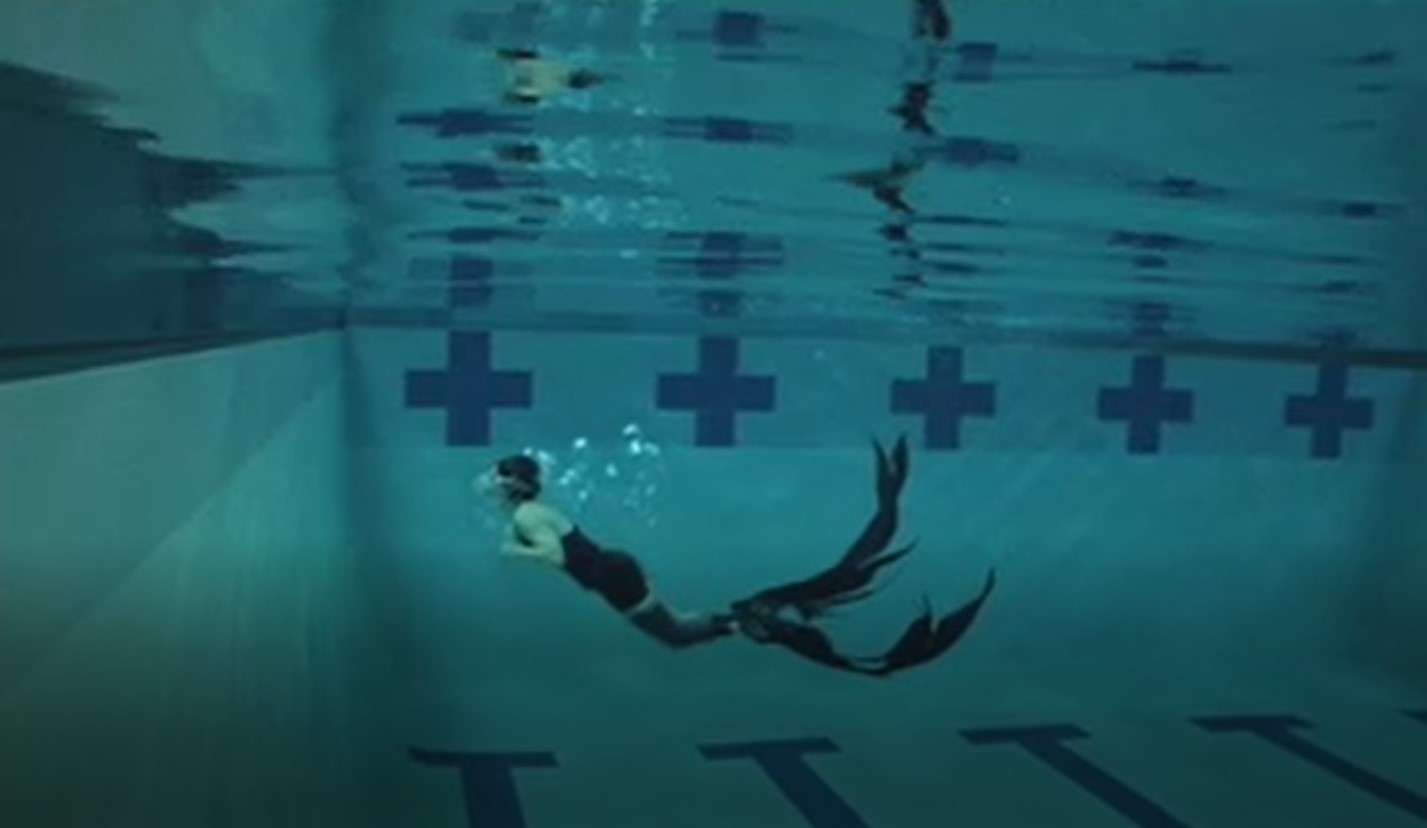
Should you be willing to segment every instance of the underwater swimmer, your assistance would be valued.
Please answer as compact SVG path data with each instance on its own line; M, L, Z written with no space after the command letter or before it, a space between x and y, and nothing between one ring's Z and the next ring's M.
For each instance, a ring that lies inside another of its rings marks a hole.
M996 583L993 570L979 594L951 613L937 619L928 605L884 654L866 657L848 656L837 651L828 635L814 625L837 609L868 599L880 589L873 583L880 571L911 553L912 544L888 550L899 525L899 500L909 472L909 456L904 438L889 453L876 444L874 478L877 506L860 535L834 564L802 580L776 585L734 602L727 612L676 613L657 596L637 560L627 552L599 547L559 510L540 502L540 466L531 456L508 455L477 480L478 488L494 496L511 517L511 538L503 545L503 554L543 562L567 573L577 584L597 594L644 632L672 648L682 648L724 638L736 633L756 643L779 647L826 667L880 678L930 662L950 650L970 630Z
M509 65L509 77L505 98L507 102L530 105L539 104L552 95L567 90L582 90L601 85L606 81L605 77L592 71L579 69L572 70L556 61L541 58L535 50L528 49L500 50L499 54Z
M671 648L683 648L723 638L736 632L732 614L676 613L656 594L638 561L626 551L601 547L582 532L577 525L557 509L538 500L542 489L539 464L530 456L514 455L504 458L477 481L478 487L494 496L511 517L511 538L503 545L503 554L545 563L565 572L580 586L595 593L645 633Z

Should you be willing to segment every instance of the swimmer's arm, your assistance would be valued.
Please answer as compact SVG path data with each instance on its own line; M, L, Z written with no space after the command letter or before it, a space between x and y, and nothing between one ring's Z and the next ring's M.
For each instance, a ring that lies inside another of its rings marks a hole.
M502 546L502 552L508 556L529 558L557 567L564 566L564 552L558 536L548 523L517 515L511 534ZM517 539L523 536L527 542Z
M563 555L559 549L553 550L545 544L528 544L512 539L507 539L502 546L502 553L508 557L525 558L558 567L563 566Z

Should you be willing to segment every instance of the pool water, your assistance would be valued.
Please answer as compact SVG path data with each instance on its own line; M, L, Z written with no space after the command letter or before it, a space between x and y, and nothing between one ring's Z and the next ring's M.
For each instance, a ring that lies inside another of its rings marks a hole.
M0 236L10 261L0 278L0 816L6 826L805 826L1085 825L1154 828L1409 826L1427 821L1426 529L1414 516L1427 495L1427 293L1418 274L1427 183L1419 168L1427 13L1416 4L936 2L713 5L688 1L154 4L115 9L17 0L0 12ZM682 650L664 646L562 571L500 554L509 515L472 483L499 458L524 452L542 465L544 497L600 545L628 553L674 613L712 613L843 564L879 504L877 452L905 439L910 466L882 552L910 550L885 568L821 593L821 601L873 589L825 615L777 614L775 639L737 633ZM836 668L808 635L859 664L907 667L884 677Z

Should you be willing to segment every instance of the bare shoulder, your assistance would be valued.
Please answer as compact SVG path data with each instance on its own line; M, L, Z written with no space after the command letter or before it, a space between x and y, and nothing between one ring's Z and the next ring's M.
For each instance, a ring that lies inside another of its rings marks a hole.
M513 516L516 523L524 529L531 531L539 529L547 529L553 531L557 534L563 534L568 531L572 524L560 511L546 504L537 502L526 502L517 507Z

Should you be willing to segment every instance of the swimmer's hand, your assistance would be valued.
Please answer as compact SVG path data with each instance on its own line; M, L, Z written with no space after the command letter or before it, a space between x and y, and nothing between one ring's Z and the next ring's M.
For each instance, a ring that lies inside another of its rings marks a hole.
M563 566L563 556L553 555L543 547L527 545L514 540L507 539L501 546L501 555L505 557L529 559L555 566Z

